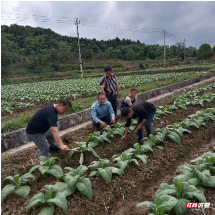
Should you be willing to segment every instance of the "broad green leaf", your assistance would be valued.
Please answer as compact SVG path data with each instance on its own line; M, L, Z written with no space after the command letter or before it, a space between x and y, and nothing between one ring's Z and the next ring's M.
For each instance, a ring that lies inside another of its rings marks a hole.
M115 167L111 167L112 173L121 175L125 173L124 172L122 169L119 169ZM109 166L109 168L110 168L110 167Z
M176 133L174 132L170 132L168 135L168 137L174 141L175 142L180 144L181 142L180 136Z
M91 177L95 176L99 176L100 175L98 171L92 171L90 175L89 176Z
M162 146L154 146L156 147L162 150L163 150L164 147Z
M119 160L118 162L117 160L117 165L124 171L127 166L128 166L128 162L130 162L128 160L124 161Z
M137 155L135 156L142 160L142 161L146 166L147 162L148 156L144 155Z
M92 188L91 181L87 178L81 177L78 183L77 184L77 189L84 195L89 199L92 200L93 193L92 192Z
M187 198L190 197L188 198L193 198L194 195L199 201L204 203L207 202L205 197L204 193L203 193L194 186L193 185L189 185L187 191L186 189L186 193L183 194L183 197Z
M190 201L186 199L181 198L177 200L179 201L178 202L173 209L174 209L174 210L177 215L181 215L185 213L187 209L186 206L187 203L190 202Z
M45 199L44 194L40 193L38 194L31 198L31 199L27 206L27 210L28 210L32 207L39 203L40 202L41 203L45 203Z
M72 177L74 176L67 175L64 179L68 185L70 189L72 189L73 190L75 185L79 179L81 177L79 175Z
M59 192L65 195L65 197L66 197L73 194L75 191L75 189L70 189L67 184L67 183L62 182L58 182L53 186L54 188L55 189Z
M37 215L53 215L54 213L54 206L50 207L47 207L43 208L39 214Z
M3 181L8 180L11 180L9 181L13 182L13 177L11 176L6 177Z
M164 211L165 213L169 211L178 203L178 199L175 198L175 197L168 195L164 195L157 197L160 198L162 202L162 205L158 206L160 207L164 207Z
M3 202L7 195L8 195L14 192L15 190L15 186L10 184L8 185L7 185L2 189L1 194L1 204Z
M46 172L56 177L61 177L63 175L63 171L61 167L58 165L54 165Z
M83 175L86 171L87 170L89 169L85 166L83 165L81 165L77 168L77 172L79 175Z
M139 203L135 206L137 207L144 206L146 206L154 212L156 212L156 206L152 203L148 201L143 201L145 202Z
M15 193L20 196L25 197L27 197L30 191L30 187L28 186L21 186L19 189L15 190Z
M93 148L97 146L98 146L99 143L93 142L89 142L88 145L88 147Z
M30 173L25 173L27 174L22 175L22 178L31 178L35 180L37 179L34 177L35 176Z
M98 170L100 174L105 180L106 181L109 183L111 182L112 176L112 170L111 169L107 167L108 168L102 169L103 168L98 168Z
M65 195L59 192L58 192L55 197L56 198L54 198L47 200L47 203L53 203L57 205L59 207L65 210L67 210L67 201Z
M39 169L42 174L46 173L49 169L49 166L40 166Z
M40 167L40 165L35 165L37 166L32 167L29 172L30 173L31 173Z

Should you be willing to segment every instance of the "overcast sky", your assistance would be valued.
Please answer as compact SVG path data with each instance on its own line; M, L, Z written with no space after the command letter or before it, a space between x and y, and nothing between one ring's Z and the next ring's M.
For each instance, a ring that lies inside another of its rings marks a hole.
M215 1L207 2L208 1L200 2L140 2L130 1L124 2L108 1L98 2L58 1L36 1L18 2L6 1L1 3L1 24L9 25L15 23L22 25L28 25L34 27L39 27L48 28L60 34L74 37L77 36L75 20L71 18L78 18L82 21L79 26L79 31L80 37L101 40L106 40L118 37L134 40L139 40L147 44L163 44L163 35L161 32L143 33L141 28L150 28L146 31L159 31L164 29L172 35L167 34L166 41L166 45L171 45L185 38L187 47L191 45L197 47L204 43L215 45ZM59 20L66 23L54 23ZM117 30L113 30L114 25ZM68 18L61 18L63 17L70 17ZM47 22L40 22L42 21L49 21ZM93 25L93 27L88 25ZM135 30L135 32L130 32Z

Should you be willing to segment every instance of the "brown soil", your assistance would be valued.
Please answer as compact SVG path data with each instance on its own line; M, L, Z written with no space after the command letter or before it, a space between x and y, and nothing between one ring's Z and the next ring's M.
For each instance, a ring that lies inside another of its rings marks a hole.
M67 197L68 207L68 211L64 211L56 207L55 214L75 214L80 215L97 214L141 215L145 214L149 212L145 207L136 208L136 204L145 200L154 201L154 194L160 184L164 181L171 183L177 167L195 158L204 152L209 150L213 150L212 145L208 143L215 137L214 132L215 126L215 122L210 122L207 126L199 129L192 129L192 134L185 134L182 139L182 144L176 144L171 141L167 141L163 150L154 147L154 152L148 154L148 162L146 166L139 160L139 167L132 164L125 170L125 174L121 176L114 175L112 181L109 185L101 177L90 178L93 189L93 201L89 200L77 191L73 196ZM39 163L38 159L39 155L38 150L35 146L34 148L26 149L2 160L2 173L1 178L3 179L9 175L13 175L15 170L18 170L20 174L24 174L33 166ZM119 154L131 147L137 142L137 137L134 131L124 143L120 143L120 136L114 136L111 144L102 144L95 148L96 152L102 157L110 160L110 166L114 166L111 159L114 154ZM2 214L38 214L43 206L38 206L29 212L24 211L27 203L25 198L12 194L7 197L2 205ZM188 110L177 110L167 117L162 119L162 127L180 121L190 114L194 113L203 108L200 106L188 107ZM27 200L39 193L45 184L55 184L59 179L55 178L51 176L45 179L40 173L36 173L37 182L33 181L29 183L31 190ZM91 127L73 132L64 136L63 139L66 143L71 143L70 147L74 147L74 142L79 142L84 141L87 136L95 130ZM76 152L70 161L66 159L64 155L53 154L53 156L58 156L64 160L60 164L61 167L69 166L75 168L79 166L79 154ZM98 160L89 153L85 153L85 165L87 166L94 160ZM214 208L213 189L207 189L207 195ZM152 130L154 134L156 127L161 126L160 122L152 123ZM215 107L215 101L211 104L205 104L204 108ZM2 182L2 187L8 183ZM85 173L88 177L89 172Z

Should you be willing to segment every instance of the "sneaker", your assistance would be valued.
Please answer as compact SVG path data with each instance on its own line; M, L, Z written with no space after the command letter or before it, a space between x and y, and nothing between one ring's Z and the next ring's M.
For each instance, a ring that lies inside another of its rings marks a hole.
M55 147L50 147L49 150L49 152L58 153L62 152L61 151L61 149L57 146L53 146Z

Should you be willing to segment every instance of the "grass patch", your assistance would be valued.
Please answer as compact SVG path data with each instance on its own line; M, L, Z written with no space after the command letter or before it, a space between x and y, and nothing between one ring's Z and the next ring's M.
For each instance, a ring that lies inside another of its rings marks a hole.
M26 127L28 123L32 117L32 115L28 114L30 115L25 115L18 119L15 119L9 120L1 125L1 132L4 133L20 129L21 128L22 128Z

